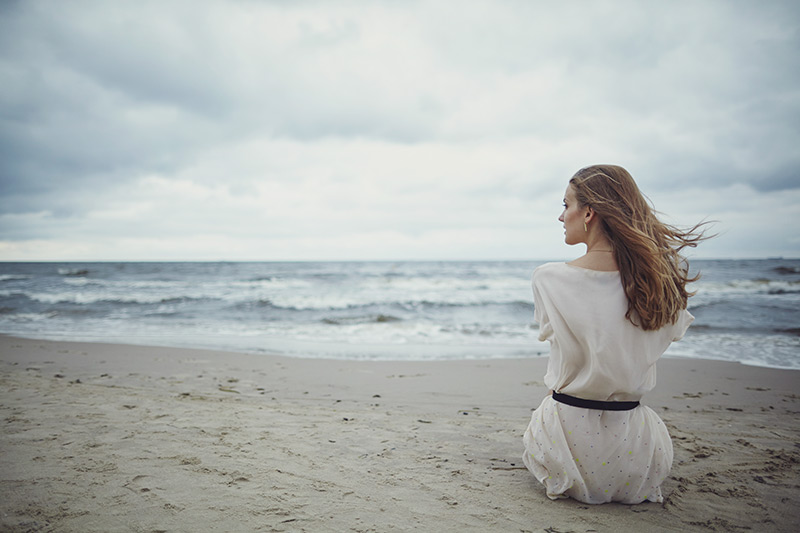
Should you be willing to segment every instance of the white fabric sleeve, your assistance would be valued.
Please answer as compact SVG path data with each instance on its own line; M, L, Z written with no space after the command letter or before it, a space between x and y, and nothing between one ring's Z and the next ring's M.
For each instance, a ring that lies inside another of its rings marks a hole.
M534 320L539 326L539 341L547 341L552 337L553 331L547 311L543 302L542 296L536 282L536 272L534 272L532 283L534 306Z
M678 318L673 326L673 342L681 340L685 334L695 317L685 309L679 313Z

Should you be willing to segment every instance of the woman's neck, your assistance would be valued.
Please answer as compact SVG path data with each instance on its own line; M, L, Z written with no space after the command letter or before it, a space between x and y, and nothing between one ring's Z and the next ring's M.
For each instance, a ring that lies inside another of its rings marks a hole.
M585 254L595 253L613 253L613 247L609 240L603 235L598 236L587 240L586 244L587 248Z
M587 249L584 255L570 262L570 264L591 270L606 271L617 271L618 267L612 245L605 237L592 240L586 243Z

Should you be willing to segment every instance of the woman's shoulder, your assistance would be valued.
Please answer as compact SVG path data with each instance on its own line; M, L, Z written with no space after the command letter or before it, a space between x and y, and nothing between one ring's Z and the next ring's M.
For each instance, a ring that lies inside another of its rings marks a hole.
M619 270L605 270L598 268L593 268L588 264L585 265L580 262L573 261L571 262L551 262L545 263L537 267L533 272L534 276L544 273L559 273L596 275L619 274Z
M567 266L566 263L560 262L549 262L541 265L534 269L532 276L532 282L535 284L539 284L546 280L552 280L560 277L559 272L563 272L567 270Z
M610 283L617 283L619 279L619 272L615 270L613 271L597 270L576 265L564 262L550 262L538 266L534 271L532 277L532 282L536 285L548 284L561 282L567 284L572 285L576 283L599 283L604 285Z
M540 265L534 269L534 273L547 271L562 268L567 264L563 262L549 262Z
M548 275L548 273L557 271L563 269L566 265L566 263L560 262L549 262L540 265L534 269L532 277L536 280L536 278Z

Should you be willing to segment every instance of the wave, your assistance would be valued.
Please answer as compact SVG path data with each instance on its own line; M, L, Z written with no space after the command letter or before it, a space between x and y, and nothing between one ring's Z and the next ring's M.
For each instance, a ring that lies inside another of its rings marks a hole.
M103 304L144 305L189 302L206 300L202 298L195 298L183 296L165 296L154 294L129 294L125 295L102 293L62 292L60 293L30 293L21 295L37 302L48 304L73 304L82 305Z
M66 276L86 276L90 273L88 269L79 269L59 268L57 271L59 275Z
M376 315L350 317L325 318L320 321L324 324L333 325L346 325L372 323L382 323L399 322L403 319L390 315L378 314Z
M25 280L30 279L31 276L22 274L0 274L0 282L5 281L21 280Z
M454 307L470 308L501 305L516 306L527 308L532 308L532 302L520 300L513 295L462 293L442 294L438 295L422 294L366 292L352 292L350 293L313 294L290 293L286 294L276 294L262 300L262 302L268 302L275 308L300 311L317 310L342 310L379 305L397 305L410 310Z
M15 323L24 323L39 322L51 319L57 316L58 313L51 311L52 312L35 313L31 312L27 313L15 313L6 315L6 319Z
M0 291L0 298L19 297L47 305L66 304L88 306L99 304L136 305L171 304L188 304L200 302L214 302L240 309L258 308L289 312L318 311L356 311L361 309L394 307L409 313L453 309L506 308L509 312L530 313L533 308L532 302L517 299L503 300L498 298L485 300L469 295L453 295L446 301L429 300L420 295L415 299L399 300L392 299L392 295L370 294L344 294L314 295L298 293L276 294L266 297L257 294L232 292L218 293L214 291L121 290L83 290L75 290L48 292Z
M205 301L219 303L221 309L234 307L243 310L257 308L289 312L312 312L368 310L397 309L401 314L427 312L488 309L505 313L530 313L533 309L532 299L526 299L529 289L517 290L501 281L474 280L467 283L450 280L433 284L447 288L442 290L424 290L424 284L399 284L392 283L346 284L318 289L299 279L264 279L257 281L205 281L193 283L189 281L139 280L113 281L81 277L63 278L64 285L53 290L30 289L0 290L0 297L22 297L48 305L63 304L85 305L102 304L134 305L179 304ZM749 296L762 295L781 298L772 302L782 309L795 301L800 293L800 281L751 279L699 284L696 296L689 300L690 310L723 301L744 302Z
M756 337L767 335L782 335L792 337L800 337L800 328L787 327L789 328L762 326L754 325L748 326L737 324L731 326L716 324L701 324L693 323L690 328L688 335L694 336L735 334Z
M198 282L183 280L109 280L89 278L77 275L63 279L65 284L98 292L106 291L129 301L128 293L158 293L170 298L206 298L232 302L265 301L281 308L298 310L319 309L338 309L375 304L408 303L423 305L477 305L518 303L522 305L532 305L530 300L523 300L520 295L527 297L530 292L527 282L514 278L474 279L446 278L376 278L356 284L315 284L307 279L293 278L264 277L247 280L206 280ZM800 280L763 279L741 279L722 282L702 281L695 286L698 296L765 294L776 295L800 293ZM2 275L0 281L25 278L15 275Z
M296 292L309 291L309 285L305 280L291 279L263 279L258 281L224 280L206 280L200 281L178 280L111 280L78 277L74 278L66 278L62 281L67 285L97 292L104 291L115 294L156 292L169 294L173 297L207 298L228 301L239 301L282 292Z
M462 309L467 310L477 310L491 308L505 308L512 312L525 313L533 313L533 303L519 300L504 301L500 300L495 300L460 302L450 302L419 300L395 301L388 299L365 299L361 301L322 297L308 298L301 297L287 298L277 298L273 299L244 300L236 303L235 308L245 309L255 306L261 308L267 308L279 311L296 312L355 311L376 308L392 308L416 314L421 311L452 310Z
M800 337L774 333L758 335L740 331L708 331L701 334L689 334L682 341L672 344L665 355L672 356L733 361L750 365L791 369L800 369L800 359L797 355L800 351ZM688 331L692 333L694 326Z
M711 294L740 295L753 294L791 294L800 293L800 281L791 281L760 279L751 279L749 280L736 280L725 282L707 282L700 284L696 287L698 295Z
M410 309L444 307L470 307L492 305L517 305L529 310L533 303L522 299L531 293L527 279L504 276L489 278L462 278L444 275L431 277L419 276L394 277L389 273L361 278L347 275L333 282L308 273L293 275L259 275L244 279L180 277L176 279L130 279L107 278L108 273L92 268L90 278L90 270L81 267L59 269L62 287L30 287L25 291L29 298L46 304L65 303L88 305L99 302L133 304L149 304L180 300L190 301L199 300L220 301L227 305L267 307L292 311L308 311L341 310L372 306L402 305Z

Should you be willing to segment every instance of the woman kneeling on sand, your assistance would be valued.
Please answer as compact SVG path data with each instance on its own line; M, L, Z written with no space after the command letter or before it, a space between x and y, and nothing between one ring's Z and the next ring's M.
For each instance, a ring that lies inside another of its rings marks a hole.
M564 225L566 244L587 244L586 255L568 263L547 263L533 272L534 317L540 328L539 340L551 342L551 351L544 382L552 391L534 412L523 439L525 465L546 488L548 498L571 497L586 503L663 501L660 486L668 474L673 460L672 442L664 424L655 412L638 401L656 385L656 362L672 342L681 339L694 317L686 310L688 296L686 284L697 279L688 277L686 263L679 253L686 246L694 247L703 237L697 227L685 232L659 222L629 173L619 166L601 165L581 169L570 179L560 220Z

